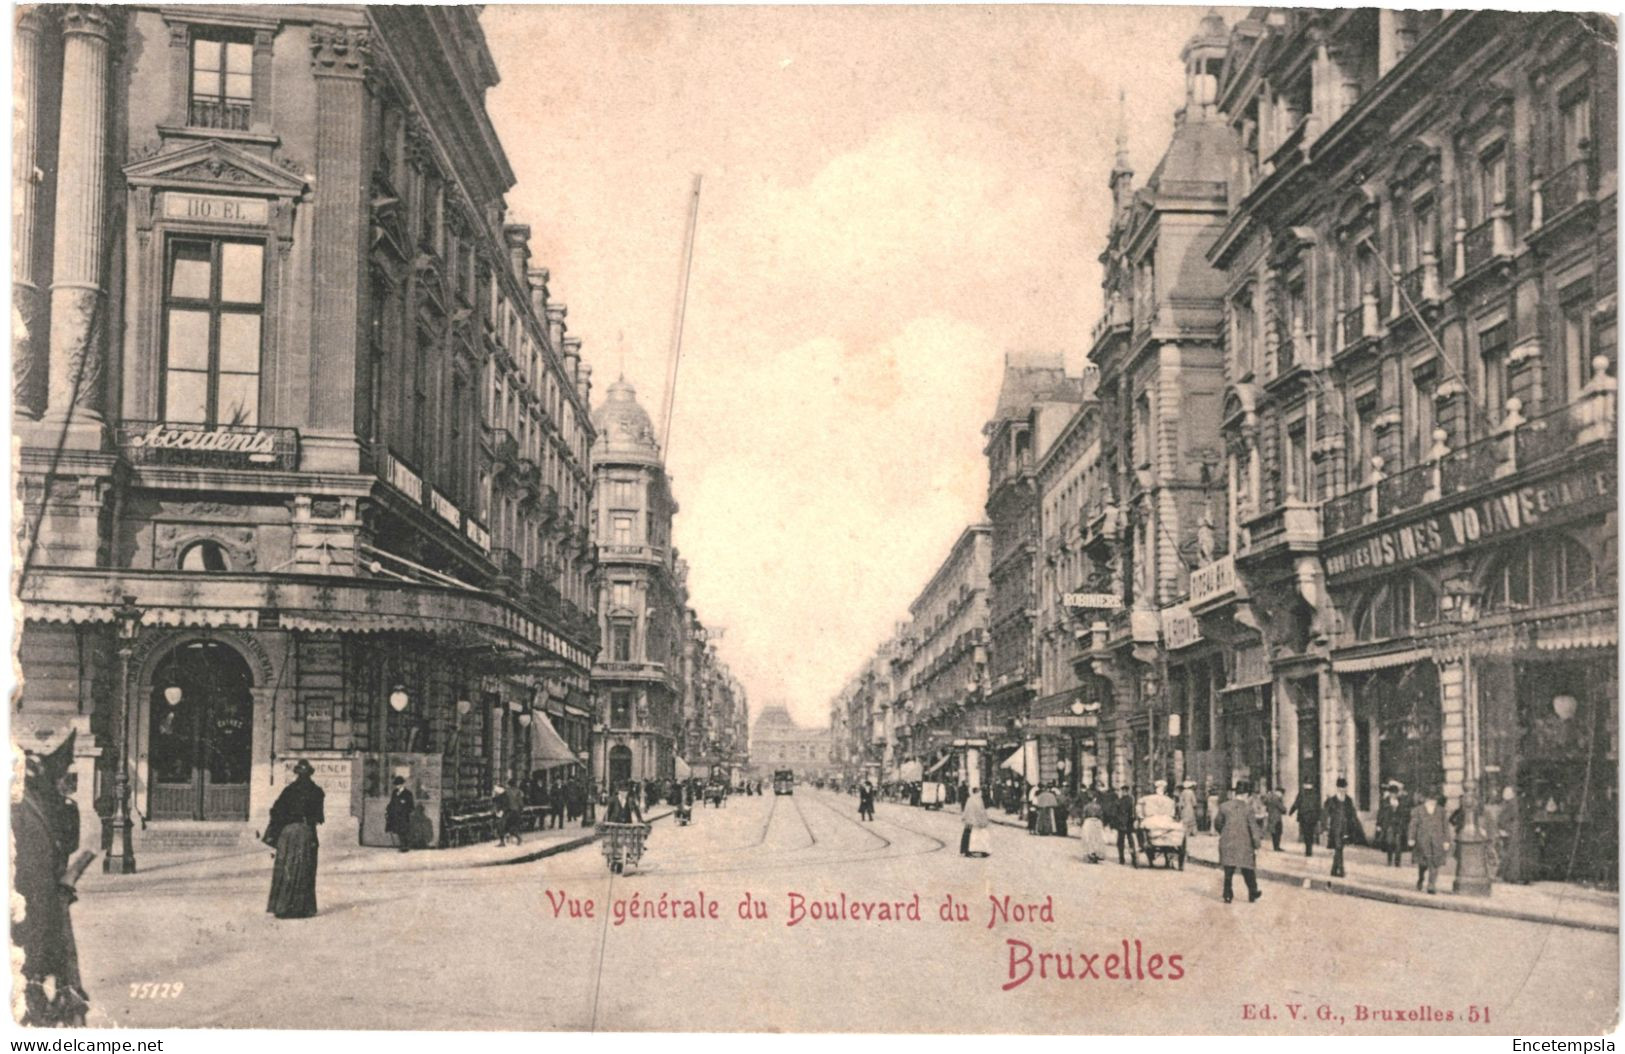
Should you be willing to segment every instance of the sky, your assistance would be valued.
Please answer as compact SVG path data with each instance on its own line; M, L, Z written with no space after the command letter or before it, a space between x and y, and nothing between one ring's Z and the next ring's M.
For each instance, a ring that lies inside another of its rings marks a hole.
M890 634L966 525L983 519L987 476L981 428L993 410L1006 351L1055 350L1079 371L1101 303L1099 258L1111 211L1107 183L1120 126L1140 182L1161 156L1184 92L1179 52L1206 9L1174 7L486 7L481 19L503 79L486 100L518 181L507 197L511 221L531 224L533 264L551 269L550 295L569 304L569 325L594 369L594 403L623 374L659 426L693 176L704 179L667 463L679 506L673 540L690 567L690 600L704 623L724 630L717 649L748 691L753 709L782 702L803 725L825 725L832 699Z

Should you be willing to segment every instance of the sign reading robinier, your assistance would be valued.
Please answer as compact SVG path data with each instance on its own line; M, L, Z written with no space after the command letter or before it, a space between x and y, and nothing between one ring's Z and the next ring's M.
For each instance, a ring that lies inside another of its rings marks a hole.
M1084 592L1085 593L1067 593L1063 595L1063 605L1069 608L1089 610L1118 610L1121 606L1121 600L1116 594Z

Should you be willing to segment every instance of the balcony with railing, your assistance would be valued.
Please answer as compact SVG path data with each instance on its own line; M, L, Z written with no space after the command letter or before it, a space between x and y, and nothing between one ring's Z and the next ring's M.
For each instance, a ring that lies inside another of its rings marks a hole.
M512 465L517 463L519 455L517 439L505 428L486 425L486 439L495 460L501 463Z
M222 99L217 97L193 96L190 101L188 112L188 126L195 128L236 131L249 131L251 124L251 103L246 100Z
M1560 169L1549 177L1532 181L1532 232L1539 229L1545 224L1561 217L1577 206L1592 199L1592 167L1589 158L1583 157Z
M1617 394L1614 379L1605 372L1607 360L1598 359L1597 374L1578 400L1532 419L1522 418L1520 400L1510 399L1499 431L1451 451L1444 443L1444 433L1438 432L1429 459L1383 478L1379 459L1377 481L1326 502L1321 511L1322 528L1327 538L1415 510L1430 503L1471 492L1535 468L1578 457L1598 443L1611 449L1616 433Z
M1289 497L1279 504L1244 522L1244 543L1238 547L1237 558L1257 558L1284 552L1300 552L1311 551L1320 543L1322 533L1319 504Z

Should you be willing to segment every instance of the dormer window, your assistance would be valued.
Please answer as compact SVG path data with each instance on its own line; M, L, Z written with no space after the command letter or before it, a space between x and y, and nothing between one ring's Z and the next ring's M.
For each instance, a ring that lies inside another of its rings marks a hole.
M188 124L194 127L246 131L250 129L253 98L253 43L250 35L227 31L198 29L193 32L191 43Z

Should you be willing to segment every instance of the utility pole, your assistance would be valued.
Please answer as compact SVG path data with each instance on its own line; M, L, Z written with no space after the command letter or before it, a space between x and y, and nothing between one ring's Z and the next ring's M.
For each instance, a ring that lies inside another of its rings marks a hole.
M669 440L686 310L686 305L701 191L702 175L695 174L691 195L683 256L683 262L676 305L666 387L663 403L661 434L661 449L663 457L669 462Z

